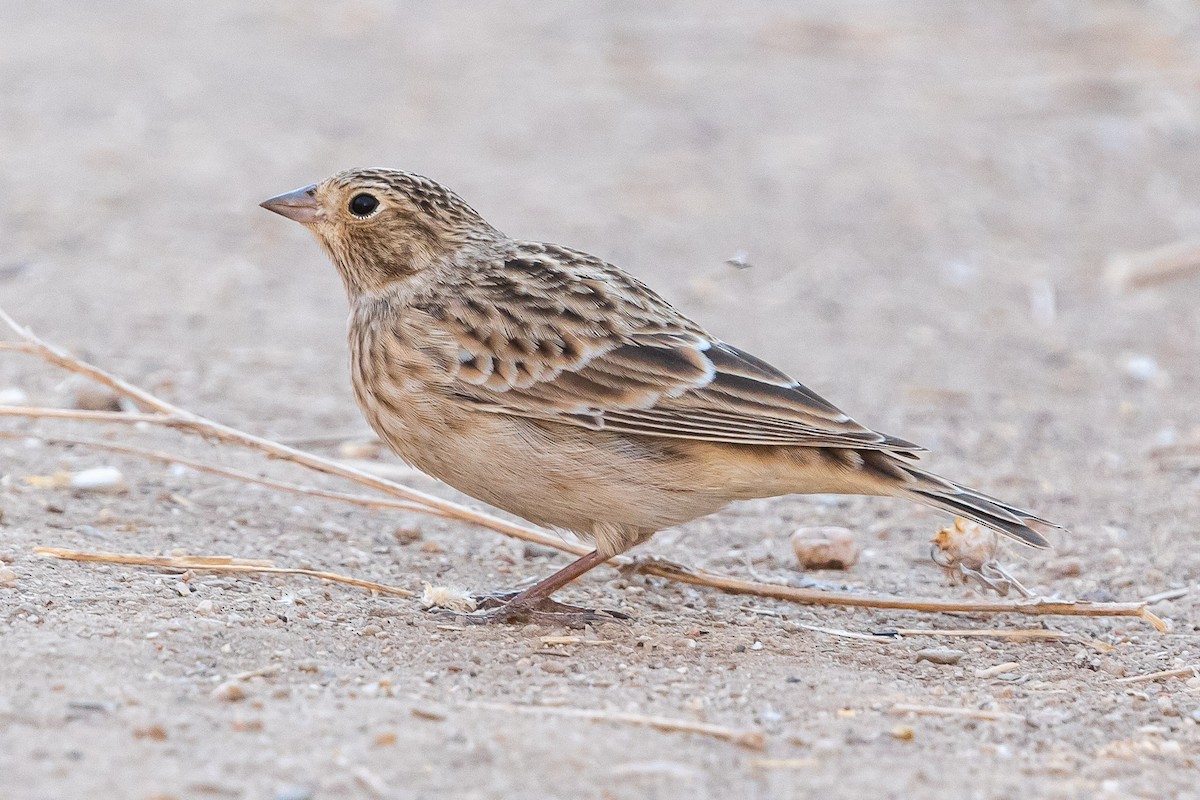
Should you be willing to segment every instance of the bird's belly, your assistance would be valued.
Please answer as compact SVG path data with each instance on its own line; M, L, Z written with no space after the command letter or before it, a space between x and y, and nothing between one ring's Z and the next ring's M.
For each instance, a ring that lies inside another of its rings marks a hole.
M458 410L454 419L423 409L393 407L383 414L368 400L363 410L383 440L406 462L463 493L533 522L591 536L599 523L654 532L714 512L735 498L722 486L703 487L696 466L678 453L664 453L658 442L640 442L631 437L588 430L565 424L540 422L484 412Z

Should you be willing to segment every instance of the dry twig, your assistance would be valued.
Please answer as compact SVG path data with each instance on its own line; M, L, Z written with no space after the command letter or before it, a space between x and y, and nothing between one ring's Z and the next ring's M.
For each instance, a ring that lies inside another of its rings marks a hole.
M1023 722L1027 719L1023 715L1007 712L991 711L959 707L944 707L909 704L896 704L891 708L892 713L900 715L909 713L924 716L959 717L990 721L1010 721Z
M758 750L765 748L765 734L755 730L738 729L702 722L660 716L611 711L564 707L523 705L489 702L471 702L462 704L463 708L513 713L535 714L650 727L659 731L693 733L729 741L743 747Z
M1193 665L1181 668L1122 678L1118 678L1115 682L1126 684L1132 684L1155 681L1173 678L1190 678L1200 676L1200 665Z
M1065 640L1072 640L1079 641L1080 637L1066 632L1044 629L898 629L893 632L899 636L940 636L963 637L978 637L1020 640L1046 640L1050 641Z
M695 570L663 560L643 560L638 566L639 571L689 584L713 587L732 594L749 594L806 604L882 608L941 613L1016 613L1021 614L1105 617L1110 616L1137 616L1161 631L1166 631L1166 625L1141 602L1117 603L1098 603L1037 598L1010 600L949 600L929 598L884 597L873 595L817 590L741 580L699 569Z
M1119 289L1139 289L1156 286L1186 278L1200 276L1200 242L1192 240L1172 243L1145 252L1120 254L1111 258L1107 270L1109 278Z
M51 547L37 547L34 551L36 555L75 561L147 566L181 570L299 575L356 586L383 594L409 598L414 595L412 591L329 572L300 568L276 567L270 561L237 559L232 557L160 556L81 551Z
M370 508L388 508L445 517L443 512L414 503L404 501L338 492L266 478L235 469L209 464L184 457L136 447L95 440L66 437L51 437L0 431L0 438L34 438L47 444L59 446L81 446L123 454L168 464L178 464L200 472L287 492L353 504ZM0 415L4 414L4 408L0 407Z
M864 633L804 624L799 624L801 628L844 638L881 642L894 642L904 637L917 636L942 637L974 637L1007 639L1020 641L1029 640L1060 641L1065 640L1082 641L1078 636L1065 632L1043 629L893 629L884 631Z
M21 407L0 407L0 416L35 418L59 418L93 422L150 423L193 433L214 441L257 450L275 459L291 462L323 474L338 476L405 501L403 508L473 523L519 539L577 555L585 555L589 548L403 485L325 458L209 420L168 402L93 365L76 358L17 324L2 308L0 320L23 338L24 342L0 342L3 350L35 355L53 365L94 380L153 413L128 413ZM735 578L656 559L621 557L609 563L646 574L693 585L711 587L728 593L753 595L806 604L881 608L941 613L956 612L1107 617L1122 616L1139 617L1161 631L1167 628L1143 603L1096 603L1046 600L1034 598L1011 601L950 600L894 597L813 590ZM362 500L349 500L341 493L313 490L256 478L252 481L291 491L302 488L306 494L362 504ZM242 480L246 474L234 475L236 471L205 466L206 471ZM128 453L159 458L161 454L127 448Z

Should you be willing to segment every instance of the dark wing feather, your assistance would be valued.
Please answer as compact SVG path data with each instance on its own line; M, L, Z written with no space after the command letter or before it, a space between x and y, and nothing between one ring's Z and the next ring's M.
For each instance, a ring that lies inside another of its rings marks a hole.
M456 339L459 349L456 391L483 410L634 434L750 445L825 446L894 451L905 456L923 448L864 428L821 397L762 360L711 337L637 280L595 258L549 245L522 245L520 252L472 278L504 295L493 307L446 296L425 309Z

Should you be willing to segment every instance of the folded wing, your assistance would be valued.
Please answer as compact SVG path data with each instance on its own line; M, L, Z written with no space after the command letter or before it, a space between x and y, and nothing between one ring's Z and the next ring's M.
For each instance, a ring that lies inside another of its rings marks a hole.
M505 302L486 307L447 297L428 310L459 345L455 391L485 411L634 434L737 444L816 447L828 446L892 451L907 456L922 450L917 445L867 429L815 393L762 360L711 337L637 280L594 258L557 248L507 260L494 274L480 276L505 292Z

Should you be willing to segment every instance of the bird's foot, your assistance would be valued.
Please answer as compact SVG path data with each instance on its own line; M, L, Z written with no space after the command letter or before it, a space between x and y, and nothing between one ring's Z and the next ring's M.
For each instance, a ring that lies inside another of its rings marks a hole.
M622 622L631 619L628 615L612 610L596 610L564 604L550 598L522 598L520 592L503 592L475 596L477 611L467 614L445 611L461 624L479 625L492 624L527 624L532 623L579 628L602 622Z

